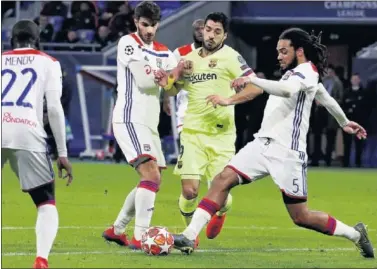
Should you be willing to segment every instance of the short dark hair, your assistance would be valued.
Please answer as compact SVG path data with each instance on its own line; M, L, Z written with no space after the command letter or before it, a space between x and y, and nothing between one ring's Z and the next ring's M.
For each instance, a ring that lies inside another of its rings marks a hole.
M12 43L16 42L19 43L30 43L35 44L39 39L39 29L36 23L30 20L20 20L13 26L12 31L12 38L13 42Z
M224 13L220 12L214 12L209 14L208 14L206 18L205 19L205 24L206 24L208 20L212 20L212 21L221 23L223 27L225 33L229 32L228 31L228 23L229 19L228 18Z
M161 11L159 6L155 3L151 1L143 1L136 6L135 11L135 17L136 19L140 19L142 17L146 18L154 22L156 22L160 21L161 17Z
M279 39L283 39L290 40L291 44L296 51L299 48L303 48L304 52L306 58L310 61L317 67L319 75L322 77L324 74L327 67L327 59L328 55L326 46L321 43L321 33L316 37L313 32L310 34L304 30L299 28L289 28L280 35Z

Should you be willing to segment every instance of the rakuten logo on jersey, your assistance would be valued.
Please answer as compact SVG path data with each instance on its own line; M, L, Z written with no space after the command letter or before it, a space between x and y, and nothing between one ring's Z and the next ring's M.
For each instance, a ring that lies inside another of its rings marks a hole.
M192 74L192 75L188 77L189 82L191 82L193 84L197 83L204 82L212 80L216 80L217 79L217 75L214 73L195 73L197 74Z
M32 127L37 127L37 123L28 119L25 118L13 117L11 113L7 112L8 113L4 113L2 118L2 122L9 123L24 124L28 125Z

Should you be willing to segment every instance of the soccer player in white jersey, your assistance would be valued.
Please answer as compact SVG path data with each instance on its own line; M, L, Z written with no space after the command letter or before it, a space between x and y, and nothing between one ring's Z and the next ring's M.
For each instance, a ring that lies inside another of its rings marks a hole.
M204 19L197 19L192 23L193 31L193 43L184 45L175 49L173 53L176 58L178 62L188 54L194 50L202 46L203 39ZM188 101L188 93L182 88L176 96L176 115L177 129L178 134L182 133L183 127L183 122L185 113L187 109ZM170 104L170 100L169 96L165 93L164 100L164 110L167 114L171 116Z
M117 55L117 98L113 113L113 129L116 140L123 152L129 164L135 168L140 178L139 184L129 193L121 210L112 227L104 231L103 236L107 241L112 241L123 246L129 246L134 249L141 249L141 236L149 227L154 208L155 199L161 180L161 169L166 167L165 161L161 146L161 142L158 131L160 108L160 90L155 81L155 73L159 70L170 70L178 65L173 54L166 46L154 41L161 15L159 6L153 2L144 1L135 8L135 24L137 28L137 32L122 37L119 41ZM134 235L130 243L124 233L127 225L135 216L135 224Z
M194 250L194 240L205 225L211 218L224 204L231 189L237 185L250 183L269 175L282 192L283 200L292 220L296 225L328 235L341 236L354 242L359 249L362 256L369 258L374 257L373 248L368 238L366 227L362 222L351 227L323 212L310 210L307 205L307 186L306 171L307 165L306 144L306 136L308 129L311 106L314 99L322 104L336 119L345 132L356 135L360 139L366 138L366 130L355 122L349 121L336 101L327 93L322 84L318 84L326 66L326 47L320 43L320 38L309 34L300 28L289 28L281 34L277 45L278 59L281 68L285 73L280 81L273 81L250 76L239 78L233 81L232 86L239 89L250 83L259 87L270 94L265 110L261 129L255 135L256 139L248 144L236 154L222 172L216 176L206 196L199 205L190 224L182 234L175 235L175 246L183 252L190 253ZM248 94L243 91L229 98L223 98L219 96L211 96L207 99L215 105L233 105L247 99Z
M9 161L10 167L19 179L22 190L30 195L37 208L36 235L37 257L34 263L34 268L48 268L48 257L58 230L58 214L55 204L55 194L54 173L51 161L47 151L46 134L43 127L43 108L44 98L46 98L49 122L56 141L59 156L57 161L60 178L64 168L67 172L68 184L73 180L71 166L67 158L65 130L65 119L60 99L62 92L62 77L60 63L55 59L37 49L39 44L39 28L33 21L23 20L16 23L13 28L11 42L12 50L2 53L2 134L1 165L3 169L5 163Z

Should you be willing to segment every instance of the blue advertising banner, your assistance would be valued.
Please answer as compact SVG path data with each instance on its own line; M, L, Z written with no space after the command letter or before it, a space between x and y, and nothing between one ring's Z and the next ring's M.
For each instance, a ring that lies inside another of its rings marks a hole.
M265 23L297 22L308 23L366 23L377 24L377 1L262 1L242 2L234 1L232 8L232 19Z

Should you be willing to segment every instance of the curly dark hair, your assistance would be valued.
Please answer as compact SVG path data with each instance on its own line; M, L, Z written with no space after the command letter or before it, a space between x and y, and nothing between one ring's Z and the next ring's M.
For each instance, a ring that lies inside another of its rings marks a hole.
M310 34L304 30L299 28L289 28L280 35L279 39L286 39L291 41L291 44L294 48L296 50L301 47L304 51L305 57L315 65L319 72L320 78L324 76L328 64L327 61L328 54L326 45L321 44L321 39L322 31L316 36L313 30L311 34Z

